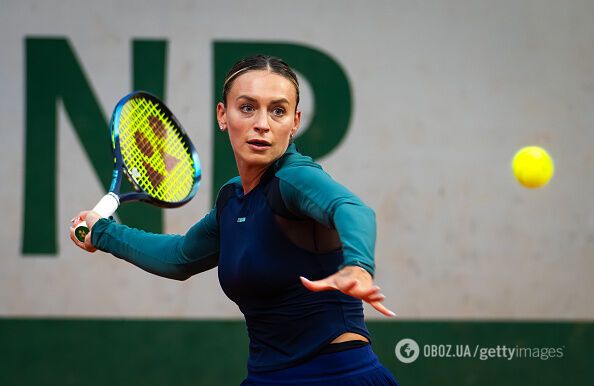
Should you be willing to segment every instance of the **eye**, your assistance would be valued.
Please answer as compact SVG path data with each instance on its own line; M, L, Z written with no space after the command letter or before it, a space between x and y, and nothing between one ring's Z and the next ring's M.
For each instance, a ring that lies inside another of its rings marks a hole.
M285 113L285 110L283 108L279 107L275 107L272 111L273 115L278 117L282 117Z
M250 113L254 111L253 105L245 104L240 106L240 110L245 113Z

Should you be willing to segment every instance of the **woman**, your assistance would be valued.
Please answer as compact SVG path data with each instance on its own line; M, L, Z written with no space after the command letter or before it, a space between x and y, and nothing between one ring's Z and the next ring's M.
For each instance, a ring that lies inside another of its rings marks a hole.
M218 266L219 280L226 295L237 304L245 317L250 339L250 354L245 385L278 384L392 385L397 383L370 349L370 337L363 320L362 299L387 316L395 315L382 304L384 297L373 283L375 230L375 214L349 191L332 180L311 158L301 155L291 141L299 127L301 114L298 110L299 86L295 73L281 59L259 55L238 61L227 74L221 101L217 106L217 118L221 131L228 133L240 175L230 180L220 189L215 207L183 236L150 234L101 218L94 212L81 212L73 221L70 238L80 247L91 252L97 248L113 254L157 275L184 280L195 274ZM84 219L91 231L82 244L75 238L73 229Z

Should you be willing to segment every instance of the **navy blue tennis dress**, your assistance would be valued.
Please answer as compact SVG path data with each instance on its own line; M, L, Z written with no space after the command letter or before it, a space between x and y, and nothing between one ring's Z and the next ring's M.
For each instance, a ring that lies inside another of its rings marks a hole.
M245 317L250 340L248 373L243 385L395 385L396 381L380 363L368 344L360 341L329 344L337 337L346 332L358 333L371 340L364 322L362 301L336 291L311 292L302 285L299 275L314 280L325 278L345 266L356 265L374 274L375 214L349 191L334 181L310 158L302 155L291 144L284 155L272 164L254 189L244 195L239 177L230 180L219 191L215 207L183 236L154 234L120 225L109 219L99 220L93 228L92 241L97 248L130 262L149 272L173 279L184 280L195 274L218 266L219 281L225 294L236 303Z

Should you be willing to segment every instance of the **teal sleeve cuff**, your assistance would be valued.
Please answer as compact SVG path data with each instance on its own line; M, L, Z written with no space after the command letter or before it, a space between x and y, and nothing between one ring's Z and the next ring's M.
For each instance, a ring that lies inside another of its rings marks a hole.
M376 226L375 215L372 209L367 206L356 196L343 186L336 182L319 167L299 166L301 167L289 167L281 170L276 174L280 181L279 186L283 200L288 209L297 215L303 215L309 217L330 228L336 229L342 243L344 262L338 269L351 265L363 267L373 276L375 268L374 255L376 236Z
M94 225L91 233L93 245L99 249L129 262L153 274L177 280L184 280L194 275L212 268L218 264L218 227L216 223L216 216L214 208L208 215L190 229L185 236L177 235L153 234L119 224L110 219L101 219Z

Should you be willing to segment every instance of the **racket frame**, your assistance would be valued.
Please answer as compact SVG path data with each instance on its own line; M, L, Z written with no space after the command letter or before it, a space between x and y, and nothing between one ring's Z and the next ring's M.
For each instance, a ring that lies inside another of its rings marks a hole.
M174 208L184 205L194 197L199 188L201 177L201 166L198 154L186 131L166 105L155 96L145 91L135 91L120 99L113 111L109 126L112 151L114 158L114 166L109 191L92 210L100 214L103 218L111 216L117 209L121 203L128 202L140 201L164 208ZM193 184L190 191L183 200L175 202L164 201L151 196L144 191L131 175L122 157L120 143L120 121L122 110L127 102L134 98L144 98L159 105L161 111L179 130L182 140L188 148L194 165ZM75 228L74 235L82 243L89 230L84 220ZM120 194L122 179L122 174L126 176L135 191Z
M199 188L201 177L201 166L198 154L186 131L166 105L153 95L145 91L135 91L122 98L114 110L110 124L110 137L112 141L112 150L114 157L114 167L111 185L109 191L118 195L120 203L138 201L146 202L159 207L168 208L173 208L181 206L185 204L193 198ZM119 138L120 134L119 129L120 125L121 112L125 104L130 100L137 97L142 97L155 103L159 104L161 112L165 115L165 118L170 119L179 130L183 141L188 147L194 166L193 185L189 193L183 200L175 202L169 202L157 199L144 192L142 188L133 178L124 162L122 157ZM135 191L125 193L120 195L120 191L122 179L122 174L125 175Z

